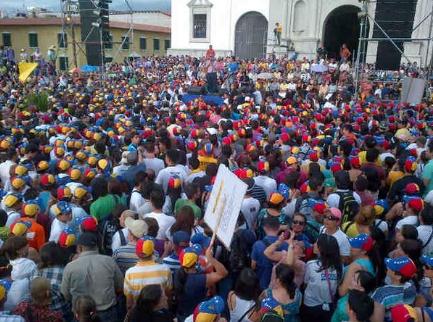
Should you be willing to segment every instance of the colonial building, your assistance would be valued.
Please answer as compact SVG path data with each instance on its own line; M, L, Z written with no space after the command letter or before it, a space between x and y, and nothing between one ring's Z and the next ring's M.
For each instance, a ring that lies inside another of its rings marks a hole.
M190 54L198 56L202 55L211 43L219 55L234 55L244 58L262 57L274 53L278 55L288 54L290 48L295 50L299 57L315 57L319 44L323 43L330 56L338 57L340 46L345 42L356 58L360 33L360 18L364 2L357 0L251 0L246 1L226 0L172 0L172 47L168 52L172 54ZM364 37L377 41L365 41L361 49L363 59L370 63L376 62L381 68L394 68L407 60L423 65L430 62L433 45L425 40L410 40L410 38L431 38L432 16L425 18L433 9L431 0L402 0L396 1L379 0L369 2L366 7L369 16ZM404 52L403 56L389 41L383 40L387 37L382 33L381 28L391 37L400 39L395 44ZM282 25L281 44L277 46L274 31L277 22ZM413 29L420 23L419 27L414 32Z
M63 20L57 17L50 18L6 18L0 19L0 45L13 48L18 59L20 52L23 48L29 56L38 48L43 56L46 56L49 47L55 46L57 51L57 61L59 69L66 70L73 67L73 46L71 24L64 25ZM124 22L114 19L110 24L110 36L111 42L105 44L104 49L106 61L122 62L125 58L133 56L149 56L153 55L160 56L165 55L170 45L170 28L168 27L137 23L133 23L133 32L128 32L131 26L129 22ZM73 16L73 23L76 42L77 66L86 65L85 47L81 40L80 18Z

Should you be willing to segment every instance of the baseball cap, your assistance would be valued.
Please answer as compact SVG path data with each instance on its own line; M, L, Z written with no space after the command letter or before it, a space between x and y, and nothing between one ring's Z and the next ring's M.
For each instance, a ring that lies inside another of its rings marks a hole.
M55 184L55 179L53 175L51 174L43 174L40 178L40 184L45 187L48 186Z
M369 235L365 234L359 234L358 236L353 238L349 238L349 242L351 247L353 248L360 249L364 250L368 252L369 251L373 248L374 242L374 240Z
M420 259L421 263L422 263L428 266L433 268L433 257L425 255L422 255Z
M199 253L197 252L197 248L192 247L188 247L181 251L180 255L179 256L179 261L181 266L186 268L190 268L194 266L197 262L199 257Z
M28 170L25 166L21 165L17 165L14 172L15 172L15 175L20 176L25 176L28 172Z
M412 158L408 158L405 162L404 164L404 168L406 172L413 172L417 169L417 165L416 161L411 159Z
M21 197L16 194L10 193L4 197L3 201L5 205L5 206L9 208L14 206L17 202L21 201Z
M420 193L420 187L415 183L408 183L404 189L404 193L408 194L409 195L415 195Z
M136 220L128 216L125 220L125 227L130 231L133 236L137 238L141 238L145 235L146 235L148 231L148 227L145 221L140 219Z
M26 234L28 230L31 226L31 222L27 221L20 221L13 223L10 227L10 233L11 233L16 236L22 236Z
M88 217L84 217L81 221L80 226L83 232L95 232L97 231L98 223L97 219L91 216L86 216Z
M313 207L313 211L315 211L320 214L323 215L326 209L327 209L327 205L325 203L321 202L317 202Z
M376 216L379 216L385 213L389 210L389 205L387 201L388 200L382 199L378 199L380 200L377 200L374 206L374 208Z
M418 213L422 210L424 206L424 202L423 199L419 198L414 198L410 200L409 200L407 204L407 206L414 210L414 211Z
M57 168L61 171L65 171L69 169L70 167L70 162L64 159L62 159L57 162Z
M129 165L130 164L135 164L138 160L138 153L135 151L133 151L128 153L126 158Z
M1 281L0 279L0 301L1 301L6 298L7 294L7 293L10 289L12 285L12 281L6 279L2 279Z
M178 231L173 234L172 238L175 245L183 247L187 247L189 245L190 239L190 235L188 232L184 231Z
M139 239L136 244L136 252L137 256L142 257L148 257L153 255L154 251L154 243L153 238L146 236L146 237Z
M279 193L277 192L275 192L271 194L269 198L269 203L274 205L278 205L282 203L284 201L284 197Z
M76 241L76 237L72 229L68 227L63 230L59 236L58 243L62 248L66 248L71 246L74 245L75 241Z
M196 234L195 234L190 238L191 244L197 244L199 245L203 248L205 248L209 247L211 239L211 238L207 236L203 233L198 233Z
M352 167L356 169L360 168L361 164L361 161L359 157L357 156L354 156L350 157L350 163Z
M274 312L278 315L282 317L284 316L284 312L282 307L280 303L276 301L273 297L266 297L268 298L264 298L261 302L260 312L263 314L267 312Z
M289 157L288 157L286 161L288 165L298 164L297 163L297 159L295 157L291 156Z
M395 322L402 322L417 321L417 314L414 308L408 305L400 304L397 305L391 308L391 313L392 321Z
M169 181L168 182L168 187L172 189L177 189L181 187L182 182L180 178L178 177L170 177Z
M219 296L216 296L208 300L200 303L195 309L193 313L193 322L213 322L219 314L223 313L225 307L223 299Z
M19 177L15 177L11 178L11 184L14 189L18 190L24 187L25 183L25 180L23 178Z
M342 215L341 211L337 208L329 208L328 210L331 214L332 216L336 218L341 219Z
M69 175L72 180L79 180L81 176L81 172L80 169L75 168L71 168L69 171Z
M387 268L393 271L398 273L404 277L408 278L412 278L416 273L417 269L414 263L410 258L406 256L401 256L403 257L393 258L386 258L385 260L385 264Z
M65 186L59 186L57 190L57 198L58 200L62 200L67 198L71 198L72 197L72 193L69 187Z
M39 212L39 206L35 203L24 203L22 207L22 215L30 217L32 217L36 216Z
M91 232L83 232L79 237L77 241L77 245L81 245L87 247L96 247L97 245L97 237L95 233Z
M78 199L82 199L88 192L87 188L85 186L81 185L79 186L77 186L74 191L74 197Z
M264 173L269 171L269 163L266 161L259 161L257 165L257 169L259 173Z

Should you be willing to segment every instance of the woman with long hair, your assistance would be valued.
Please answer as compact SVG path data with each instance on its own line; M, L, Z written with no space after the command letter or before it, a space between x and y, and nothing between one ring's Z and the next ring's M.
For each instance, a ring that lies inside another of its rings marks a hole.
M304 304L301 316L303 321L329 321L333 313L335 302L335 296L339 282L342 276L342 266L339 248L336 238L330 235L324 234L320 234L314 246L314 253L318 255L318 259L307 262L306 266L304 282L306 286L304 296Z
M302 298L302 295L294 281L295 274L293 268L286 264L280 262L275 270L275 280L272 288L269 288L264 291L264 296L267 298L272 298L276 300L282 308L285 322L298 321L299 319L299 315Z
M171 239L174 233L178 231L182 231L191 232L191 237L195 234L203 232L202 227L196 225L196 221L194 215L193 209L189 206L183 206L178 212L176 216L176 221L169 229L166 234L168 239L172 240Z
M347 222L342 225L341 229L349 238L353 238L361 234L369 234L370 226L374 223L375 219L375 208L370 205L361 207L359 211L355 216L353 220Z
M85 295L81 295L76 298L74 304L73 311L75 316L75 320L79 322L101 322L101 320L98 316L96 310L96 305L94 299L89 296Z
M156 284L152 284L146 286L142 289L138 298L135 305L125 318L125 322L169 322L174 320L171 314L168 309L167 298L164 291L160 285Z
M187 199L187 197L182 191L182 182L180 178L178 177L171 177L168 182L167 192L164 204L162 209L163 213L170 216L174 215L175 205L177 200L180 199Z
M256 316L260 307L259 299L260 291L259 281L255 272L250 268L244 268L240 273L235 285L234 290L229 292L227 301L230 312L230 322L247 322L254 321L254 316Z
M377 278L377 282L381 282L385 275L385 271L382 262L379 250L375 243L374 239L370 236L366 234L361 234L356 237L349 239L351 247L351 253L353 261L351 262L349 266L345 267L343 281L339 288L339 295L344 296L348 291L356 272L360 270L364 270L370 273Z

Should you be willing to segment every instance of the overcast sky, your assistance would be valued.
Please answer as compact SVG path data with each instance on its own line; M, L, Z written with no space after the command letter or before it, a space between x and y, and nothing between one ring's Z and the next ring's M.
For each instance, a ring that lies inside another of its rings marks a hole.
M59 11L60 5L60 0L43 0L45 1L37 0L0 0L0 10L4 10L8 12L14 12L18 9L21 9L33 6L37 7L41 7L48 8L55 11ZM131 5L134 10L155 10L157 9L166 11L170 11L170 0L128 0L129 4ZM127 10L124 0L112 0L112 3L110 5L110 9L121 10Z

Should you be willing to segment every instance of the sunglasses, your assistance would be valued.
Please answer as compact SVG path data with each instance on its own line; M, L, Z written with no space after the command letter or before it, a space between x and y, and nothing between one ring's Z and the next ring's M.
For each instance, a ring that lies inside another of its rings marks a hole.
M296 224L299 225L303 225L301 226L305 225L305 221L298 221L294 220L292 223L296 225Z
M337 221L340 219L332 216L325 216L324 218L331 221Z

